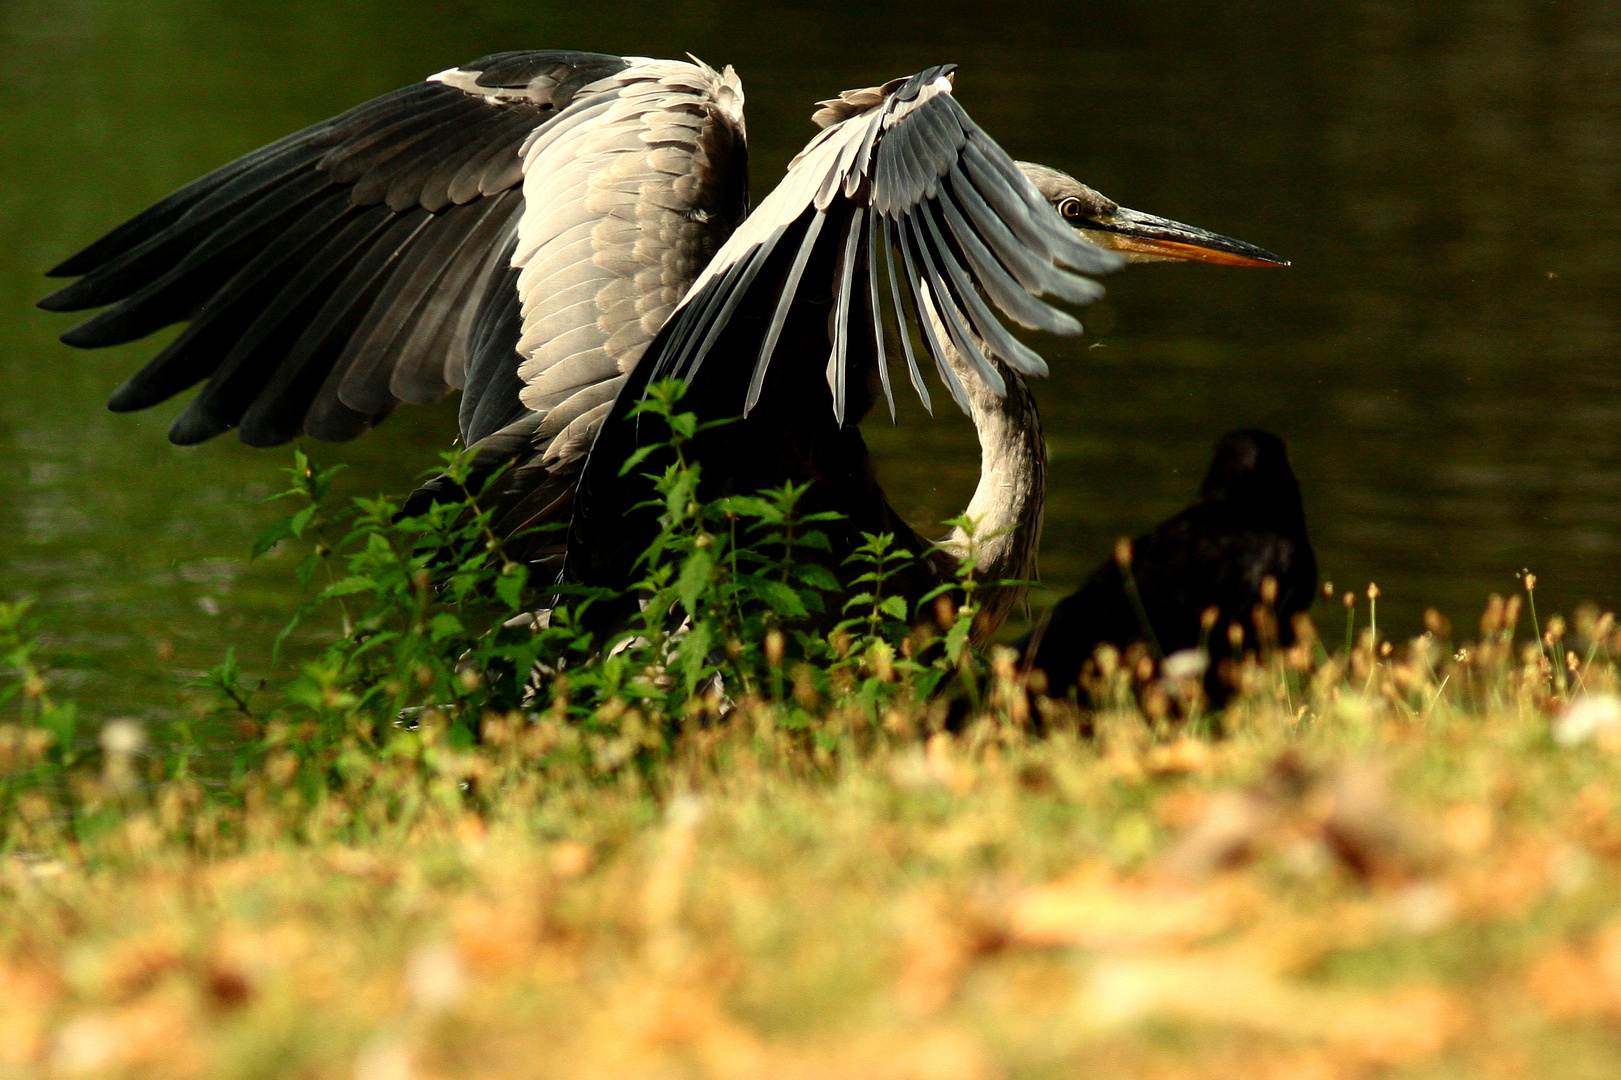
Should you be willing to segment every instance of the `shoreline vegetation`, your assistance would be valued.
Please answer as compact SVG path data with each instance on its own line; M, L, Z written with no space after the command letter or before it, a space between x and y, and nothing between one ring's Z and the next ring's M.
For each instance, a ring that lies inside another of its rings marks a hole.
M328 508L331 473L296 457L289 517L260 541L308 550L299 570L315 597L301 618L334 631L278 685L260 687L229 658L195 688L195 710L164 732L117 720L91 732L55 688L26 603L0 604L0 1077L837 1077L975 1080L1002 1077L1603 1077L1621 1072L1621 639L1610 614L1537 615L1534 590L1489 603L1477 632L1455 634L1438 616L1411 642L1380 637L1375 591L1345 598L1344 628L1302 620L1291 648L1260 641L1233 675L1240 690L1219 715L1204 711L1197 679L1167 680L1144 652L1099 652L1084 708L1031 694L1010 650L974 646L975 581L912 602L887 590L907 556L876 537L851 566L818 563L818 521L796 516L794 489L701 502L699 469L681 455L693 431L672 385L652 399L671 439L647 460L664 527L641 567L639 620L606 656L588 625L602 593L569 593L544 626L520 618L537 598L470 501L396 523L388 499Z

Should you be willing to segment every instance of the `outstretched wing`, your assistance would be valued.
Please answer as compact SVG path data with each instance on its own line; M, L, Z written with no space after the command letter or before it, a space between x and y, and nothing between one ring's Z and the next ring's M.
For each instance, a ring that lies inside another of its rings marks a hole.
M189 320L188 329L115 393L109 405L119 411L145 408L208 379L170 431L172 441L195 444L235 426L249 445L275 445L304 432L325 439L352 439L404 401L428 402L462 386L461 434L472 443L514 425L561 430L606 399L635 360L742 209L741 98L734 78L698 65L574 52L536 51L493 55L381 97L248 155L172 194L50 272L81 278L40 302L53 311L114 305L64 335L66 343L91 348L133 340L173 322ZM665 247L656 251L631 232L661 229Z
M1086 304L1103 290L1082 272L1110 271L1123 260L1075 235L1014 163L956 104L947 65L867 91L847 92L816 115L824 129L790 165L787 176L721 248L627 382L587 459L574 497L564 575L589 584L625 585L657 522L645 507L645 482L618 472L637 450L666 436L657 426L630 415L653 379L682 378L688 385L681 407L703 420L745 417L703 432L685 451L702 465L707 495L809 482L802 512L837 511L842 521L827 528L836 550L853 550L863 532L887 532L923 555L928 550L883 496L857 425L881 389L894 409L889 358L901 359L919 396L928 401L914 330L954 400L968 408L964 378L978 379L991 392L1007 392L1000 364L1029 375L1045 375L1047 365L1009 331L995 309L1024 326L1075 335L1081 324L1040 295Z
M623 521L642 494L633 481L618 477L619 464L646 441L661 437L628 415L652 380L680 377L689 385L683 405L706 419L746 416L744 423L716 429L703 461L706 482L748 491L785 481L823 481L827 503L844 512L854 528L890 529L895 520L878 490L854 424L871 406L870 373L894 408L888 361L899 359L925 405L930 399L913 340L914 327L950 394L966 410L966 394L948 349L965 360L968 374L999 394L1007 389L997 362L1026 375L1045 375L1045 362L1006 328L996 310L1021 325L1062 334L1079 333L1080 323L1039 296L1086 304L1103 290L1084 274L1113 270L1124 260L1085 241L1060 218L1015 164L965 113L951 94L950 65L868 90L848 92L816 114L824 129L795 160L784 180L736 231L694 285L617 400L583 473L568 546L568 575L583 581L607 581L626 571L640 548Z
M968 408L959 379L945 359L948 340L999 395L1005 388L991 356L1026 375L1045 376L1043 359L1007 331L989 304L1022 325L1064 335L1081 332L1075 318L1037 298L1045 294L1083 305L1102 294L1101 286L1080 274L1106 272L1123 264L1119 256L1091 244L1064 224L1018 167L967 115L951 94L951 64L870 90L847 92L816 114L824 129L791 164L788 175L735 234L693 286L670 341L662 345L648 378L680 377L691 382L743 303L769 305L741 409L745 415L758 404L770 365L794 307L827 290L828 281L806 281L805 271L831 253L833 311L826 373L834 416L844 421L854 338L870 324L876 369L889 396L888 342L897 342L913 386L927 406L930 400L906 326L917 325L941 379L961 408ZM756 282L784 249L792 252L785 275L767 275L767 288L755 289ZM932 303L949 335L943 341L924 312ZM882 314L886 301L899 333L888 334Z

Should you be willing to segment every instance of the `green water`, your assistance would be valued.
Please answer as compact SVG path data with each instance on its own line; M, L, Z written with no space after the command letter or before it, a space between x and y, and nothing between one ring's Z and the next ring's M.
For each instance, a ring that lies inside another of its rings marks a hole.
M959 62L958 98L1010 152L1067 169L1123 203L1257 242L1296 262L1280 272L1149 265L1114 276L1081 341L1045 343L1054 376L1037 389L1053 450L1043 574L1057 588L1072 582L1120 536L1147 527L1190 497L1214 437L1233 426L1267 426L1289 440L1324 573L1342 586L1382 585L1381 611L1403 631L1432 603L1466 624L1487 592L1513 589L1516 569L1535 568L1544 605L1621 601L1621 337L1621 8L1595 1L1399 4L1324 2L925 4L603 3L389 0L0 0L0 476L0 594L37 596L68 684L94 715L162 715L185 679L233 644L254 670L268 671L267 643L298 600L286 561L244 562L288 452L248 450L227 437L197 449L173 449L163 435L180 402L130 417L105 412L105 396L157 346L152 342L87 354L54 343L70 320L33 310L44 268L177 185L261 143L431 72L500 48L565 47L732 62L745 78L757 198L809 135L813 100L944 61ZM869 425L894 501L920 522L956 513L973 487L977 457L966 421L910 411L899 428ZM375 434L319 454L351 462L351 490L402 490L454 435L453 406L401 410Z

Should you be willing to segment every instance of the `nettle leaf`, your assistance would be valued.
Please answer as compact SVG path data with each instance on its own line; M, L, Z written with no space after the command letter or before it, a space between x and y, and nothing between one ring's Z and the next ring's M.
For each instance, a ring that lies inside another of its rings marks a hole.
M814 563L796 565L793 569L794 576L805 585L827 592L837 592L841 586L836 575L826 566Z
M907 606L905 598L899 595L892 595L883 599L878 606L880 612L896 620L903 621L907 618Z
M708 623L700 621L694 623L689 632L680 639L676 663L683 675L689 695L703 675L708 654L713 644L712 634Z
M662 446L657 444L641 447L632 452L620 468L619 475L624 476Z
M262 557L283 540L293 536L291 519L285 519L274 523L261 532L255 540L252 547L250 558L255 559Z
M760 580L755 583L755 589L761 600L767 604L775 613L784 618L791 619L806 618L809 613L801 597L795 590L780 582L765 580Z
M773 518L776 513L775 508L763 498L752 496L731 496L717 500L713 506L723 513L760 518Z
M959 617L947 632L945 636L945 649L948 657L953 663L957 662L967 644L972 623L972 619L967 617Z
M710 548L699 548L691 553L682 566L676 585L677 593L688 614L696 618L698 614L698 599L708 582L714 566Z
M520 566L513 565L506 570L495 582L495 589L498 597L509 610L517 610L522 606L524 590L527 584L527 572Z
M296 537L301 537L319 509L319 505L313 504L296 512L288 522L289 533Z
M319 595L319 599L327 599L378 590L378 584L371 578L359 575L353 575L342 579L326 587Z
M667 421L672 432L684 441L692 438L696 432L698 423L696 414L690 413L682 413L668 416Z
M447 612L443 612L434 616L430 623L429 629L431 641L439 642L450 636L465 633L464 625L456 616Z

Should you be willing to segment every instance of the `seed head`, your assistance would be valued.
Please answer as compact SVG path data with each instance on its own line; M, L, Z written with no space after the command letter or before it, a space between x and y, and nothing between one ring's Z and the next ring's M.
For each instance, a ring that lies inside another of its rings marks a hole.
M109 721L104 725L100 733L99 741L104 752L110 755L121 756L129 756L139 752L144 748L146 740L143 726L137 720L122 718Z

